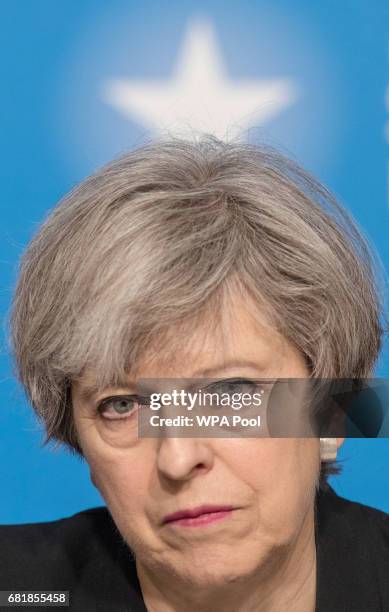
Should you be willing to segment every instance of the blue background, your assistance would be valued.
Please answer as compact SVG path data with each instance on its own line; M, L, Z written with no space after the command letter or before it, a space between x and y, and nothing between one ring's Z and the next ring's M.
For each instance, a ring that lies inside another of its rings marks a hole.
M262 139L284 148L330 187L361 224L387 270L389 262L388 173L389 163L388 24L388 9L384 0L305 1L187 1L151 2L71 0L26 0L15 3L2 3L0 53L2 94L0 98L1 150L0 306L3 326L0 360L0 479L1 485L0 522L11 523L55 519L102 502L97 492L89 482L87 465L66 451L41 446L42 432L14 379L8 353L6 322L19 256L44 215L74 184L118 153L138 145L151 134L148 127L122 116L99 97L100 85L106 78L170 79L187 28L197 16L210 21L230 80L287 77L297 81L301 94L297 101L264 125L254 124L250 140ZM389 511L389 440L347 440L340 453L344 473L331 481L342 495ZM389 376L389 352L387 342L375 375Z

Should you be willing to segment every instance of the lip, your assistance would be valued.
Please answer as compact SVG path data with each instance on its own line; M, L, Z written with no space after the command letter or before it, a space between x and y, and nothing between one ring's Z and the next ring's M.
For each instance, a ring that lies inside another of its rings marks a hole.
M207 525L214 522L223 520L232 514L232 512L238 508L228 505L204 505L189 509L180 510L174 513L165 516L163 520L163 525L178 525L186 527L195 527Z

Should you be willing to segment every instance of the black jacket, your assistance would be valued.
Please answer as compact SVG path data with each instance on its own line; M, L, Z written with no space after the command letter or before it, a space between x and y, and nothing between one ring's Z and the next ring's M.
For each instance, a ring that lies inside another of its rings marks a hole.
M145 612L135 568L135 563L106 508L102 507L81 512L71 517L51 522L22 525L0 526L0 590L70 590L70 610L80 612ZM389 612L389 514L340 498L331 488L317 495L316 512L317 578L317 612ZM20 610L33 609L16 607Z

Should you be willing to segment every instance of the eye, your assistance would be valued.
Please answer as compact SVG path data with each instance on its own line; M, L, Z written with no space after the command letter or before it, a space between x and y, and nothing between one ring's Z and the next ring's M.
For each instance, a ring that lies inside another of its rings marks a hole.
M146 398L142 398L138 396L125 395L127 396L115 396L104 399L97 407L98 413L104 418L114 420L126 419L136 412L139 406L147 404Z
M249 393L253 394L258 388L260 382L247 379L237 378L232 379L226 379L222 380L212 383L206 387L205 391L210 391L221 394L223 393L227 394L240 393Z

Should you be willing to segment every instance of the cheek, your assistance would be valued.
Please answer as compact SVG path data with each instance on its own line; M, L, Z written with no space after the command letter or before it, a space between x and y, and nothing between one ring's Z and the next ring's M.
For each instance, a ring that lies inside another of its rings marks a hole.
M118 448L109 443L101 434L93 419L76 419L76 427L83 454L89 466L92 481L99 490L106 501L121 497L131 502L139 498L135 495L131 495L131 491L142 492L146 485L147 477L147 466L150 464L139 445L127 448Z
M268 438L259 440L254 440L242 446L238 457L240 476L255 494L258 511L258 529L266 532L274 539L286 541L292 537L300 527L308 513L313 507L317 480L320 466L318 448L318 441L314 439L292 439Z
M89 466L92 481L98 489L114 517L130 516L135 520L143 514L143 509L149 494L152 470L152 462L147 449L138 448L122 449L112 448L98 437L94 436L89 438L82 446L85 458Z
M152 551L159 551L160 545L150 523L149 509L155 486L154 480L155 476L155 452L145 444L143 448L138 446L134 449L119 452L117 449L107 449L103 452L95 452L86 457L94 481L106 503L120 533L131 549L137 552L137 554L147 556Z
M142 491L142 484L135 470L132 469L127 457L116 457L112 460L107 458L95 457L93 459L88 458L89 465L94 481L105 499L125 498L134 501L134 496L131 495L131 491L137 490Z
M312 438L269 438L264 441L263 449L261 449L262 457L262 464L264 467L264 477L269 484L273 483L275 487L280 488L284 487L290 491L298 490L315 485L317 473L319 469L319 462L318 441Z
M301 525L308 513L313 508L317 482L320 466L317 441L313 439L276 439L275 443L274 452L271 457L271 465L269 465L269 478L267 482L273 493L269 498L269 512L274 512L287 531L296 529Z

